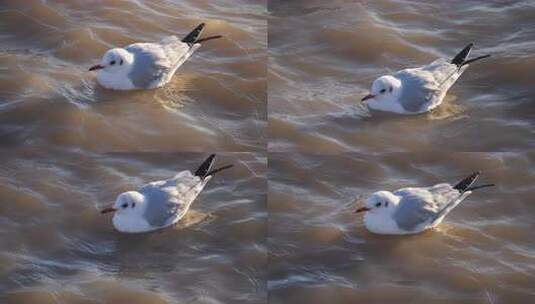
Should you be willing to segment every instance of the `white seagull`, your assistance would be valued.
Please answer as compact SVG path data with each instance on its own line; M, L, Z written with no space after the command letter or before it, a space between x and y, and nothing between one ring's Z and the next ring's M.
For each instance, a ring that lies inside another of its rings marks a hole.
M114 226L118 231L126 233L136 233L147 232L167 227L177 223L187 212L193 202L214 174L221 171L233 166L229 165L216 169L211 169L215 159L215 153L209 156L193 174L188 170L180 172L172 178L165 180L152 182L145 185L136 191L130 191L122 193L118 196L113 206L102 210L101 214L114 212L112 221Z
M365 227L371 232L379 234L392 234L396 235L407 234L416 234L428 229L433 228L440 224L446 215L475 190L482 188L494 186L493 184L489 184L477 186L472 186L475 181L481 172L476 172L453 186L447 183L443 183L428 187L417 187L403 188L394 192L384 191L379 191L372 194L366 201L366 205L356 210L355 213L365 212L364 219Z
M484 58L490 57L490 55L484 55L468 60L466 60L473 46L472 42L458 54L449 62L443 59L438 59L426 66L401 70L392 75L386 75L378 78L373 82L370 93L361 100L367 102L368 107L374 110L398 113L399 114L417 114L429 111L440 105L444 97L449 89L467 68L468 64Z
M93 71L98 70L97 77L98 83L104 87L109 89L120 90L151 89L163 86L169 82L176 71L201 45L200 43L206 41L223 37L219 35L198 39L205 26L203 22L181 40L175 36L170 36L164 39L159 43L137 43L131 44L123 48L114 48L107 51L103 56L100 63L91 67L88 71Z

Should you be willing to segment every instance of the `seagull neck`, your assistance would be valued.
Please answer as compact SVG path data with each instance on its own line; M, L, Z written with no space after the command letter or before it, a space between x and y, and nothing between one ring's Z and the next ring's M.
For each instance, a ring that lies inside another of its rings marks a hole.
M402 84L400 80L392 76L391 83L393 89L391 93L393 100L398 100L401 95L403 89Z
M364 217L364 222L367 229L374 233L381 234L399 234L400 232L399 228L395 221L392 218L390 214L382 213L384 214L377 214L367 213Z
M134 58L133 54L126 52L123 56L123 57L125 61L125 69L128 74L131 70L134 64L135 59Z
M136 233L149 231L153 229L149 223L141 216L124 214L120 215L119 214L115 214L112 220L114 227L119 231L127 233Z

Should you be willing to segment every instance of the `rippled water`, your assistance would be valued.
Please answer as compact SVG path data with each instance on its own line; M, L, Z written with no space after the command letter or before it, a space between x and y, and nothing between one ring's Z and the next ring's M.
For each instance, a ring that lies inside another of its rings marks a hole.
M266 120L266 59L267 37L266 4L261 1L49 1L0 1L0 149L0 291L0 303L264 303L266 296L266 162L265 154L237 153L220 153L220 163L231 162L236 166L212 180L183 221L175 228L145 235L128 236L117 233L112 226L110 217L99 215L99 209L113 202L117 194L148 182L173 176L178 170L195 169L209 153L220 151L264 151ZM146 91L114 92L100 88L88 68L97 62L107 49L139 41L157 41L171 34L184 35L200 22L207 22L205 35L222 34L225 38L203 45L164 89ZM112 151L126 151L130 154L104 154ZM132 154L137 150L155 152Z
M358 154L335 156L272 153L269 162L269 188L268 197L269 219L269 286L271 303L531 303L535 295L535 248L533 243L534 213L535 154L499 153L428 153L398 153L369 156ZM437 229L412 236L377 236L366 231L361 218L354 215L356 197L364 197L380 189L392 189L413 185L429 185L441 182L456 182L471 172L480 169L483 173L479 181L497 183L497 187L476 191L451 212Z
M309 0L286 1L274 0L269 2L270 15L269 26L269 146L271 151L305 151L315 152L444 150L467 151L524 151L535 147L534 125L535 121L535 91L534 87L535 51L535 4L532 0L516 1L360 1L338 0L331 1ZM476 44L473 55L491 53L493 57L472 65L452 88L441 106L430 114L407 117L368 112L359 102L367 93L374 79L379 76L405 68L426 64L439 57L451 58L471 41Z
M113 202L119 193L136 188L150 181L159 180L173 176L178 170L194 170L207 155L196 153L151 153L95 155L56 151L52 153L19 151L15 153L3 153L0 168L0 237L2 244L0 255L0 303L264 303L266 296L266 249L265 245L266 221L266 158L261 155L246 153L219 154L218 164L232 163L236 166L213 178L177 227L143 235L125 235L113 230L110 216L102 215L97 211Z
M209 303L531 303L535 297L535 248L533 244L535 181L535 113L535 1L526 0L463 1L359 0L154 0L0 0L0 303ZM354 215L356 197L364 197L377 190L456 181L475 170L483 170L482 180L498 186L477 192L455 209L437 229L413 236L389 237L372 235L365 230L361 218ZM177 227L143 235L124 235L113 230L110 217L98 213L120 193L198 166L209 153L218 152L220 164L235 163L235 167L214 177ZM156 90L116 92L101 88L88 68L98 62L107 49L140 41L157 41L171 34L184 35L201 22L207 22L205 35L223 34L224 38L205 43L180 69L167 86ZM449 92L442 106L430 113L409 117L370 112L360 103L375 77L401 69L426 64L438 57L450 58L471 41L477 45L472 55L491 53L492 57L471 66Z
M216 149L222 151L262 151L265 145L266 107L265 83L266 55L266 5L260 1L101 1L34 1L0 1L0 142L2 146L32 145L41 148L49 146L77 147L99 151L174 151L178 148L182 151L204 151ZM185 35L200 22L207 22L205 35L222 34L225 38L205 44L179 70L168 86L159 90L128 92L114 92L100 88L95 80L95 74L86 70L98 62L107 49L141 41L158 41L169 35Z

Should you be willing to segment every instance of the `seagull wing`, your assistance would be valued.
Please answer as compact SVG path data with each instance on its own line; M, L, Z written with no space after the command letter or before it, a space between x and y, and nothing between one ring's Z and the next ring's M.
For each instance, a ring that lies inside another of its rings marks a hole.
M170 64L170 76L172 76L175 72L193 53L196 50L202 45L200 44L195 44L191 45L187 43L181 41L178 37L174 36L169 36L161 41L162 47Z
M172 188L163 188L155 183L151 183L143 187L138 191L145 197L145 211L143 215L144 217L151 226L158 227L162 227L180 211L178 210L184 209L183 205L173 202Z
M190 45L181 41L175 36L170 36L157 43L137 43L129 45L125 49L134 55L134 64L129 76L133 84L138 88L153 88L161 85L167 83L181 65L192 55L194 51L200 47L200 44Z
M136 88L152 88L155 84L159 83L162 78L165 77L171 68L171 63L168 58L164 49L161 45L153 43L135 43L124 48L134 56L134 63L131 71L129 74L129 78Z
M153 226L160 227L166 226L183 217L188 210L191 204L202 190L210 177L202 181L199 177L195 176L189 171L182 171L172 178L167 180L152 182L142 187L139 191L145 198L146 207L144 215L145 219Z
M451 203L456 201L461 196L460 192L448 184L438 184L434 186L423 188L403 188L393 193L400 198L399 206L393 216L394 219L400 228L408 231L412 231L418 226L422 224L431 224L439 217L444 215L441 211L448 207Z
M393 75L402 82L403 89L400 98L401 104L405 110L412 112L419 112L429 105L434 105L440 103L446 92L455 82L464 71L466 67L460 68L442 59L438 59L430 64L419 68L405 69L398 72Z

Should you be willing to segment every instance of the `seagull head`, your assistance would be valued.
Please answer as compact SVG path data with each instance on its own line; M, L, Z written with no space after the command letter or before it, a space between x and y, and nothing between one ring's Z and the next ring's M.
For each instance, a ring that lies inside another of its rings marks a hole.
M106 208L101 211L102 214L113 212L115 217L141 217L144 210L144 204L145 200L143 195L136 191L129 191L120 194L117 198L115 202L112 207Z
M359 208L354 212L358 213L363 212L376 214L380 214L384 213L387 214L391 214L394 210L399 202L399 198L395 196L395 195L388 191L379 191L372 194L366 201L364 207Z
M367 101L369 105L373 107L373 104L385 104L389 103L396 102L401 92L401 84L400 80L394 77L389 75L378 77L373 83L369 94L362 98L362 101Z
M131 67L133 60L133 56L129 52L122 48L115 48L107 51L103 56L100 63L91 67L88 71L93 71L97 70L102 71L113 74L126 74L130 72Z

